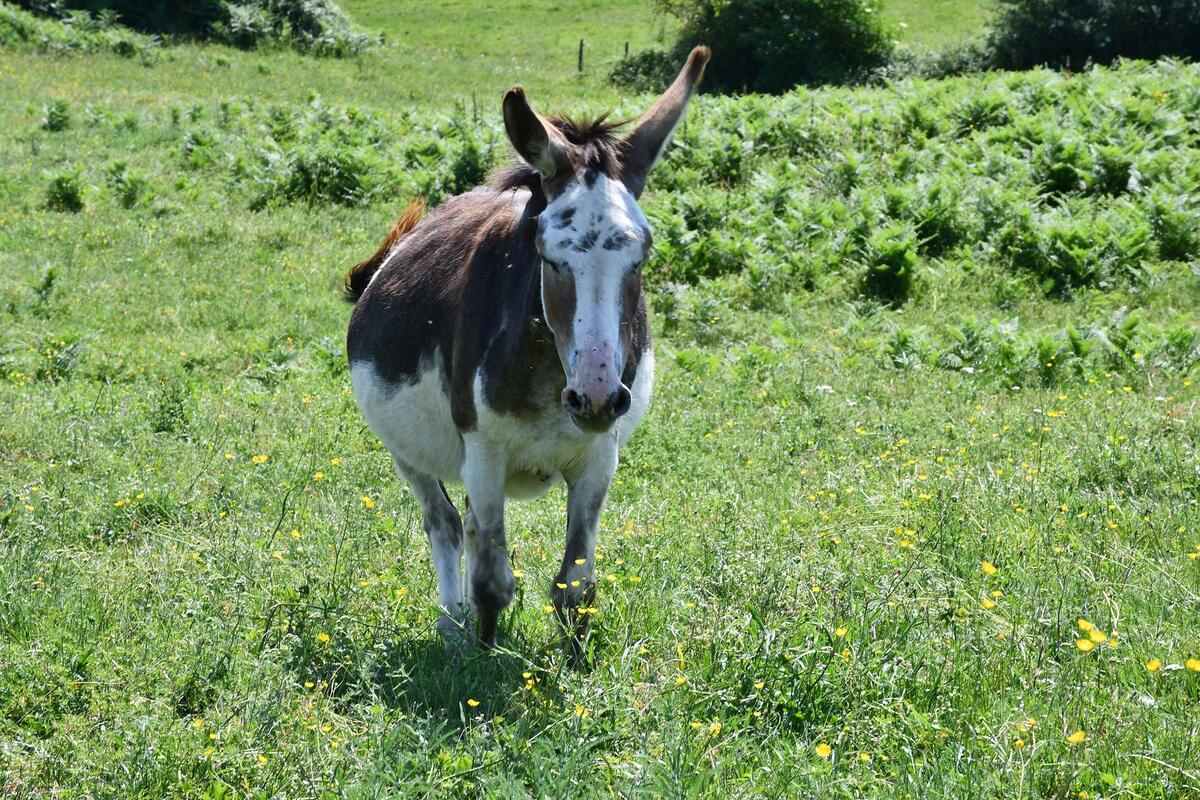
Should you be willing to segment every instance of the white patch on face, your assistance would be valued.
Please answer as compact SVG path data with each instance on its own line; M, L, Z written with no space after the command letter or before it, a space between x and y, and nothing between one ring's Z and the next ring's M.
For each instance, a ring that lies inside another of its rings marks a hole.
M617 388L625 357L620 335L623 281L644 259L649 243L649 226L635 198L621 182L600 174L595 176L590 188L582 177L574 181L542 211L539 227L540 251L543 259L561 274L565 271L574 284L575 305L569 341L564 341L560 331L554 331L569 384L611 393ZM544 291L543 302L548 304L549 298Z

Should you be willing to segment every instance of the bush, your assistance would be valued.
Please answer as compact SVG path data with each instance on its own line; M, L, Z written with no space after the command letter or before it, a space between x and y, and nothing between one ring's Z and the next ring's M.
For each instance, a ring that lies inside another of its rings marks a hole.
M825 84L861 80L890 61L893 40L876 13L861 0L658 0L659 6L683 22L680 38L669 55L655 52L637 54L620 62L610 76L617 82L643 90L663 88L692 46L703 43L713 48L713 58L706 75L705 85L723 92L751 91L773 93L785 92L799 84Z
M59 12L61 19L48 19L4 3L0 3L0 45L8 47L32 47L38 50L59 53L110 51L124 57L140 56L144 63L151 63L158 44L156 37L141 35L115 24L111 14L94 16L86 11L73 11L63 15L55 4L30 4L48 6L37 9L42 13Z
M51 132L57 132L65 130L70 126L70 110L68 101L57 99L47 105L41 124L41 129Z
M51 175L46 196L45 207L49 210L76 213L82 211L84 207L81 175L78 170Z
M1023 69L1040 65L1081 68L1088 62L1108 63L1119 57L1150 59L1171 55L1195 58L1200 56L1200 0L1037 0L1000 0L1000 10L990 31L989 43L993 52L993 66L1004 69Z
M118 22L135 30L158 35L212 40L242 48L253 48L265 43L279 42L316 55L347 56L363 51L375 43L375 38L352 30L346 15L332 0L245 0L241 2L226 0L197 0L187 3L179 3L172 0L17 0L17 4L36 13L76 20L99 20L102 27Z
M917 235L910 227L897 223L887 226L871 235L862 249L862 259L864 270L860 287L862 294L898 307L909 299L913 286L914 274L918 263L917 248Z

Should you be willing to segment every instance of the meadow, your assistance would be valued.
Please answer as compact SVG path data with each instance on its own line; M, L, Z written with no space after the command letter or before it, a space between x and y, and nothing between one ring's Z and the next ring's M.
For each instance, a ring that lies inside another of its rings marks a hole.
M595 25L597 50L657 37L654 20L617 4L562 2L536 34L570 46L527 58L507 21L475 15L490 51L464 54L452 3L420 18L418 5L346 2L356 24L389 32L380 56L337 61L198 45L165 48L149 63L112 54L56 55L25 48L0 50L0 710L0 793L7 797L915 797L1200 798L1200 212L1200 67L1173 61L796 91L780 97L700 97L642 200L657 242L647 276L660 368L654 404L622 463L601 527L598 599L587 669L573 669L559 649L547 592L562 549L565 493L508 508L519 595L502 622L500 649L448 665L434 627L436 588L417 508L355 408L344 363L343 271L373 250L410 197L440 201L510 159L499 116L499 91L522 81L539 109L635 115L652 98L620 96L595 69L574 75L576 31L604 4L614 21Z

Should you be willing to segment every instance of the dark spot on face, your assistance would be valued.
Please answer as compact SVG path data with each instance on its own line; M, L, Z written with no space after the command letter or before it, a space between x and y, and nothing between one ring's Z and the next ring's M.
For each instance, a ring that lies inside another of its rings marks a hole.
M588 252L596 243L600 234L599 230L593 228L586 233L574 247L577 252Z
M555 223L557 228L564 228L569 226L576 212L576 207L567 207L555 215Z
M584 181L587 188L592 188L600 173L597 169L589 168L584 172Z

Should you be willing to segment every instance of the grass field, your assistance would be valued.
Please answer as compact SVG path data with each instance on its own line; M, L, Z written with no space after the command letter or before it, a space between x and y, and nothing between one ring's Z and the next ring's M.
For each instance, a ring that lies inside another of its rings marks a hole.
M627 451L604 518L591 670L568 669L545 606L566 523L563 492L509 509L519 596L501 626L501 652L447 665L434 627L436 590L416 507L353 406L341 345L349 310L337 295L342 270L371 252L409 196L444 197L507 159L495 97L514 81L555 107L638 110L648 98L618 97L595 76L572 77L576 26L544 24L536 35L565 43L564 70L513 56L502 21L473 13L489 49L477 64L455 49L462 16L364 1L346 3L362 26L389 29L386 57L338 62L204 47L176 48L152 67L112 56L64 57L0 51L0 596L0 795L16 797L592 797L1200 797L1200 414L1200 158L1200 68L1169 62L1066 75L1036 72L795 93L781 98L701 98L643 198L658 250L648 271L661 375L650 415ZM587 37L614 50L634 31L652 42L657 24L632 11ZM561 3L562 14L593 20L587 3Z
M906 44L933 49L960 42L974 35L980 34L986 27L995 5L991 0L891 0L884 3L882 9L885 19L900 29L900 40Z

